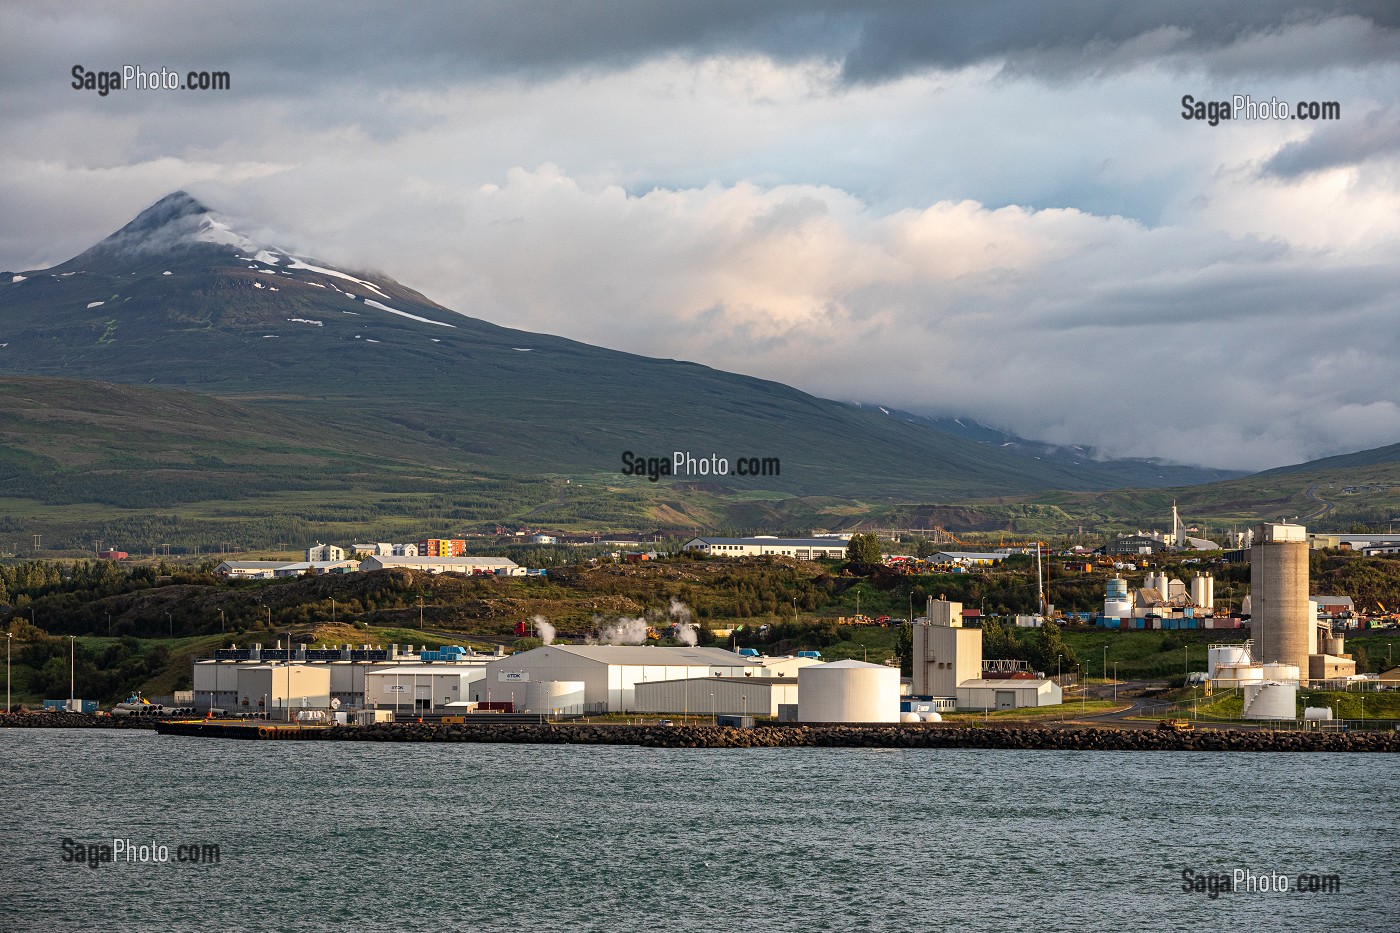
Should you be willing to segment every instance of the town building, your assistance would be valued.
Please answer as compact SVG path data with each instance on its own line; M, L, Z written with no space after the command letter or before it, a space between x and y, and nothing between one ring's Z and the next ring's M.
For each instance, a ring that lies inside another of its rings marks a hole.
M307 549L306 556L306 561L310 563L322 562L343 561L346 555L344 549L334 545L318 543Z
M460 557L466 554L466 539L423 539L418 542L416 556L437 557Z

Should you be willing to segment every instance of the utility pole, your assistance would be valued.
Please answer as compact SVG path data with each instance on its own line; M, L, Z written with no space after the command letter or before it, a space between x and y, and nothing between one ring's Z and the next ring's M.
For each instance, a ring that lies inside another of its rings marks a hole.
M75 636L70 636L70 694L68 708L70 712L73 711L73 703L75 696Z
M8 716L12 708L11 695L11 649L13 633L7 631L7 700L5 712Z

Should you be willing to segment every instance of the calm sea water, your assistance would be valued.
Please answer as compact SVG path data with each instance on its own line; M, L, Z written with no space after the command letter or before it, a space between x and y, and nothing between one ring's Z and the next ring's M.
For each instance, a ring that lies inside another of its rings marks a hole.
M534 931L1161 930L1169 929L1400 930L1397 828L1400 776L1394 756L812 749L695 750L507 745L227 742L97 730L0 730L0 927L8 931L324 929ZM1182 892L1182 871L1339 875L1341 893L1198 894ZM170 863L82 865L63 862L63 837L90 844L122 839L168 846ZM178 864L178 844L218 844L219 864Z

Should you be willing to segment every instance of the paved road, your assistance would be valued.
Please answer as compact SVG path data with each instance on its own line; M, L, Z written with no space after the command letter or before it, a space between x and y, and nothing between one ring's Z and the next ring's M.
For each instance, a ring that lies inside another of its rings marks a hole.
M1077 722L1107 725L1116 728L1139 729L1156 729L1160 719L1182 717L1190 719L1190 707L1173 705L1157 696L1142 696L1141 691L1153 682L1147 681L1128 681L1117 684L1119 703L1127 704L1125 708L1117 711L1076 717L1072 714L1073 700L1067 700L1066 707L1070 718ZM1260 727L1252 724L1226 723L1198 720L1196 724L1198 728L1215 728L1233 731L1253 731ZM1114 684L1090 686L1087 690L1089 697L1096 699L1114 699Z
M1321 508L1307 516L1307 520L1311 521L1323 518L1334 509L1334 505L1316 494L1319 484L1314 484L1306 490L1305 494L1307 498L1319 504Z

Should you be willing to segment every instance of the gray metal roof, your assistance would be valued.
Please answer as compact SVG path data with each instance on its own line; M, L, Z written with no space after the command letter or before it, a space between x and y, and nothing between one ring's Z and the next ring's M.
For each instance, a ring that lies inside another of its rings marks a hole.
M698 537L688 543L693 543L697 541L713 545L718 544L761 546L823 548L846 549L848 540L837 538L779 538L761 537L739 538L717 537Z
M514 561L499 557L477 557L467 556L453 557L369 555L364 561L377 561L385 566L407 566L484 567L494 567L513 568L518 566Z
M549 645L516 655L507 656L516 659L526 658L539 652L560 651L585 659L602 663L633 666L748 666L758 664L757 659L743 657L724 649L703 647L622 646L606 645Z

